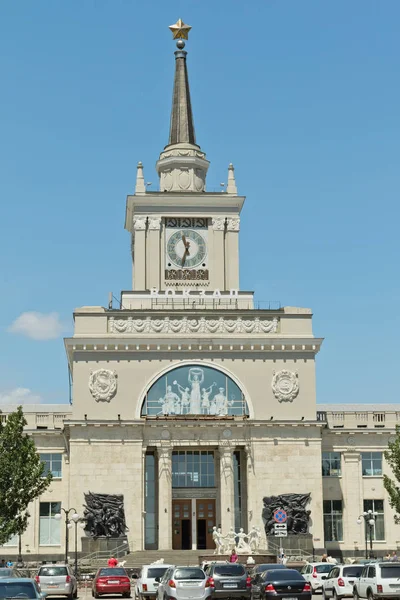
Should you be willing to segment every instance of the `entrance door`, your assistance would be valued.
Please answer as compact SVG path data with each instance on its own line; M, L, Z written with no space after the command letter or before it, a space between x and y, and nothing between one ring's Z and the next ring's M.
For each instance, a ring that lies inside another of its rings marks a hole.
M197 535L197 549L213 549L215 546L212 538L213 528L216 524L216 520L215 507L216 503L215 499L207 500L196 500Z
M172 538L174 550L183 549L192 549L191 530L191 500L179 500L175 499L172 504L173 516L172 522L173 534Z

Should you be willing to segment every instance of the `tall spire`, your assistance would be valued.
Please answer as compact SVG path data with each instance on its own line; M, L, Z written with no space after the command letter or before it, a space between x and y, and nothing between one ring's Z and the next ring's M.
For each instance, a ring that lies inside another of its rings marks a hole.
M195 145L196 143L193 117L191 103L190 92L186 60L187 52L183 49L185 44L181 39L177 43L178 50L175 53L175 73L173 95L171 116L169 140L168 145L180 143L189 143Z
M209 163L206 159L205 154L196 143L186 60L187 53L184 49L190 26L185 24L180 18L176 24L170 26L174 39L177 39L177 51L175 51L175 72L171 115L169 141L161 154L156 166L160 179L160 190L167 192L205 192L205 181Z

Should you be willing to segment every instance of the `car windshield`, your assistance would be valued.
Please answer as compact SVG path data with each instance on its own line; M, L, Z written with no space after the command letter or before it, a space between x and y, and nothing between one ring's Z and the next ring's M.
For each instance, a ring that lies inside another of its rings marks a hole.
M173 579L178 580L190 579L197 580L201 580L205 579L205 575L203 571L199 568L178 568L174 574Z
M317 565L315 567L316 572L319 573L329 573L332 569L332 565L328 563L325 564Z
M214 567L214 574L222 576L241 576L245 574L244 566L237 564L227 564L225 565L219 565Z
M381 576L383 579L396 578L400 578L400 564L396 564L392 565L386 565L381 567Z
M259 570L262 572L262 576L265 577L266 573L271 570L280 570L282 569L287 570L287 568L285 565L281 564L268 564L264 565L259 565L263 567L263 568Z
M68 575L67 568L62 566L51 566L47 567L41 567L40 571L39 572L39 576L48 576L52 577L57 576L64 576Z
M157 577L161 578L163 576L167 569L167 567L163 567L165 568L149 568L147 572L147 578L151 579L155 579Z
M355 566L345 567L343 570L343 576L346 577L360 577L363 566L361 565L353 565Z
M0 568L0 577L9 577L13 575L13 573L12 569L4 568Z
M4 583L0 581L0 598L14 598L18 596L20 598L37 599L37 594L33 582L22 582L18 581Z
M271 570L267 571L265 579L272 580L277 580L281 581L288 580L304 580L303 576L297 571L293 569L281 569L277 570Z
M121 568L116 567L112 568L103 568L99 570L98 576L126 576L127 574L124 568Z

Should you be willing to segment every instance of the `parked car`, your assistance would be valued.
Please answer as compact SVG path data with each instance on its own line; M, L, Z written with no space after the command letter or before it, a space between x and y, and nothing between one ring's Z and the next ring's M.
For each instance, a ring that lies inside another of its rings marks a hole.
M268 563L270 564L261 564L256 566L252 573L251 580L251 592L252 598L256 599L260 597L260 590L262 585L264 585L264 578L266 573L270 570L274 570L287 569L286 565L278 563L279 564Z
M209 565L206 570L206 575L208 576L207 585L211 588L213 598L234 598L251 599L251 577L248 576L244 565L237 563L226 563L224 564L214 563Z
M360 576L363 569L363 565L355 564L353 565L336 565L332 567L326 578L323 582L322 589L323 600L330 598L334 600L339 600L345 597L353 597L353 590L355 582Z
M19 598L25 600L42 600L46 597L39 589L37 583L33 580L29 578L18 578L12 577L10 578L4 578L0 579L0 598Z
M260 596L261 600L266 600L270 599L277 600L281 599L288 600L312 600L312 590L311 586L297 570L286 568L287 569L268 570L263 579L264 584L260 590Z
M125 568L119 567L105 567L99 569L96 574L92 584L92 595L94 598L98 598L102 595L107 594L120 594L125 598L131 598L131 581Z
M160 579L161 580L168 568L172 567L174 565L162 564L153 564L149 565L144 565L141 570L136 582L135 597L138 600L142 600L146 599L151 600L155 600Z
M22 574L17 569L10 567L11 568L5 567L1 567L0 570L0 578L13 578L17 577L18 578L22 577Z
M78 597L78 592L77 581L70 566L66 564L50 564L41 566L35 579L42 593L46 596L66 596L70 600Z
M176 567L169 567L159 582L157 593L158 600L204 600L210 597L212 591L205 573L200 567L194 567L178 566Z
M321 591L322 589L322 584L331 570L333 566L332 564L325 562L317 562L313 563L308 563L302 568L301 573L311 586L312 588L312 592Z
M359 598L367 598L371 600L379 598L400 598L400 562L377 562L364 565L359 579L355 581L353 589L353 596L354 600L359 600Z

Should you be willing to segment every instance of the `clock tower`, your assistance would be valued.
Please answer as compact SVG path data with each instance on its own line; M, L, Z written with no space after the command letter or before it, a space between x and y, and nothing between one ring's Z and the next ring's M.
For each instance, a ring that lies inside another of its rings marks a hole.
M239 288L239 247L238 240L241 211L245 198L238 195L233 164L229 164L226 188L220 192L206 192L206 177L209 164L205 153L196 142L187 67L187 53L184 49L190 27L180 21L171 28L177 47L175 54L175 71L169 139L156 164L159 181L159 192L147 191L145 183L142 163L138 162L135 194L128 196L127 201L125 228L132 234L133 291L140 292L155 290L180 293L184 290L228 292Z

